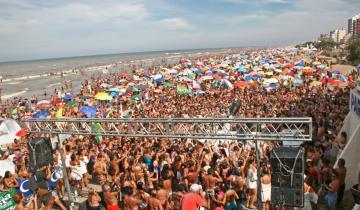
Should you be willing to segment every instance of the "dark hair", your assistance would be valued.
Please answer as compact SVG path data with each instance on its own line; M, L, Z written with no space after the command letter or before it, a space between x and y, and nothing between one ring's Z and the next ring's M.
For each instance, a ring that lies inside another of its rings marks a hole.
M70 158L72 162L73 161L76 159L76 155L75 154L71 154Z
M344 167L346 162L345 161L343 158L340 158L338 161L338 165Z
M4 178L9 178L10 176L10 171L6 171L4 175Z

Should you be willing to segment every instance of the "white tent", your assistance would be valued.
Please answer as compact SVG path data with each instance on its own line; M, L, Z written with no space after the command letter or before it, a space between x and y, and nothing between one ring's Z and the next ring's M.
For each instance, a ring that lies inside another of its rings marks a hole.
M19 137L15 135L21 130L21 128L18 123L14 120L10 119L0 119L1 120L0 127L0 145L9 144L9 143L13 143L14 139L19 139Z
M15 165L11 160L7 159L8 160L0 160L0 166L1 164L0 171L0 176L4 177L4 175L6 171L10 171L13 174L15 174Z

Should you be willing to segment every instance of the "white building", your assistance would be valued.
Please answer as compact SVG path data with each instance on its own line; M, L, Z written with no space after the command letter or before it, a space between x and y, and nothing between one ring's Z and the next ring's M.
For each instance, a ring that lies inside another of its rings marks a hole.
M330 31L330 39L333 40L333 41L338 43L343 42L345 37L347 33L345 29L343 28L339 29L336 29L332 31Z

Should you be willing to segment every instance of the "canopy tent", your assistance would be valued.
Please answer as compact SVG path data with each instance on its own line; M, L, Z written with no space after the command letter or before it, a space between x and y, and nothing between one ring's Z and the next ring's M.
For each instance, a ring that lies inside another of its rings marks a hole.
M19 133L20 134L22 130L20 126L15 120L9 119L2 119L2 121L0 125L0 145L8 144L13 143L14 139L19 139L20 137Z

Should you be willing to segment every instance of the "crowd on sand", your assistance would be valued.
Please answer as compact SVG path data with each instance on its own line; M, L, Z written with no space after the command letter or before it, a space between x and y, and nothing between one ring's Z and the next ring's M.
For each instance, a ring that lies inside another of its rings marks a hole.
M261 49L237 51L219 55L204 55L190 59L182 59L175 65L158 66L147 69L136 68L131 72L121 71L104 75L94 75L92 79L83 82L79 93L72 93L65 88L49 91L43 96L33 97L28 99L19 97L2 103L1 112L2 117L20 120L31 118L170 118L230 117L229 109L235 100L241 100L239 109L233 117L259 118L264 117L311 117L313 121L313 140L301 145L305 150L304 207L295 209L315 210L320 203L330 209L336 209L337 205L342 202L345 187L346 163L341 158L335 166L332 160L334 147L341 151L347 143L347 133L340 132L344 118L348 112L349 92L357 78L355 72L343 72L332 70L317 58L318 51L295 49ZM62 209L68 208L61 202L66 196L63 170L68 174L72 190L76 198L86 197L86 209L91 210L105 209L111 210L122 209L181 209L186 210L207 209L226 210L245 209L255 209L259 201L265 210L274 209L271 202L271 177L272 169L269 162L270 150L282 144L264 140L260 144L260 160L255 157L254 143L232 140L215 144L216 141L200 141L191 139L143 138L105 136L83 136L69 135L60 145L65 157L65 171L58 150L54 150L52 165L41 166L35 171L28 171L29 160L27 142L39 134L24 134L20 139L16 139L13 144L3 151L1 159L5 159L14 154L15 174L8 172L1 178L1 191L7 191L14 187L17 191L13 198L16 204L15 209L50 209L56 206ZM36 177L38 188L31 193L21 191L22 181ZM257 185L258 173L261 180L261 200L257 196ZM101 192L90 187L90 183L101 184ZM56 186L49 186L49 179L56 179Z

